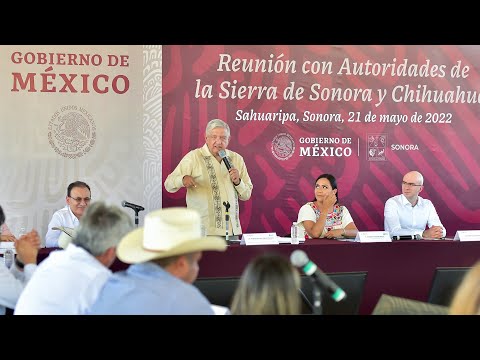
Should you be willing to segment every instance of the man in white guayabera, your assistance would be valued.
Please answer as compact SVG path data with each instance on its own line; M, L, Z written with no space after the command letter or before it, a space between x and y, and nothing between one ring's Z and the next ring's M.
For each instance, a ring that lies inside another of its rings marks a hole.
M186 196L187 207L197 210L201 216L203 229L206 235L226 236L228 230L229 239L238 239L238 235L242 234L239 213L239 199L243 201L250 199L253 187L243 157L237 153L227 149L230 138L230 129L227 123L219 119L213 119L207 123L205 134L205 144L200 148L192 150L185 155L174 170L166 179L164 185L167 191L173 193L184 187L187 189ZM227 222L226 213L227 209L229 214Z

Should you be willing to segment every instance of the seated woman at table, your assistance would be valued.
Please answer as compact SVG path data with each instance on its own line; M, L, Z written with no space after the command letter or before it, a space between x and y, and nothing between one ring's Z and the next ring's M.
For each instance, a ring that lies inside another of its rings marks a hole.
M306 238L355 238L358 230L348 210L345 206L338 204L338 195L337 182L334 176L330 174L322 174L316 179L314 190L315 198L301 207L298 214L297 222L299 226L299 231L304 234Z

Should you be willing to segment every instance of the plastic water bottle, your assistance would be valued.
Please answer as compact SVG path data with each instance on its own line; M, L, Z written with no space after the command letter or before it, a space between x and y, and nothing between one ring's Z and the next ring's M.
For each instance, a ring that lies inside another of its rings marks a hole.
M5 265L8 269L9 268L12 266L14 259L14 254L13 250L9 249L6 249L4 253L4 259Z
M21 227L19 230L18 237L19 238L22 236L26 234L26 230L25 227Z
M298 233L298 227L297 222L293 222L291 228L291 244L299 244Z

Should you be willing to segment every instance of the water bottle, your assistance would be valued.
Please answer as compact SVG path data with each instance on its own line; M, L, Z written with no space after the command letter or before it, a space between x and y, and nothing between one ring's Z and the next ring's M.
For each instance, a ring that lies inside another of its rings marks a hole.
M22 236L26 234L26 230L25 227L20 227L18 235L18 239L19 238Z
M14 254L13 250L9 249L6 249L4 253L4 262L6 267L9 268L11 267L14 261Z
M291 244L299 244L298 233L298 227L297 222L293 222L292 226L291 227Z

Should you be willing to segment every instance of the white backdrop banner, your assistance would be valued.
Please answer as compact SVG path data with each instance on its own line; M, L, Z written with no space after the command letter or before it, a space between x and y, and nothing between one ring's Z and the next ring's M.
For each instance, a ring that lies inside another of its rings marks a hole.
M7 224L15 235L22 229L37 229L43 239L53 212L65 205L66 190L69 183L80 180L90 184L93 201L100 200L120 206L122 200L143 205L146 210L140 213L140 227L145 213L161 206L161 46L78 46L9 45L0 47L0 89L1 147L0 156L1 180L0 202L7 216ZM130 209L125 209L133 218L134 212Z

